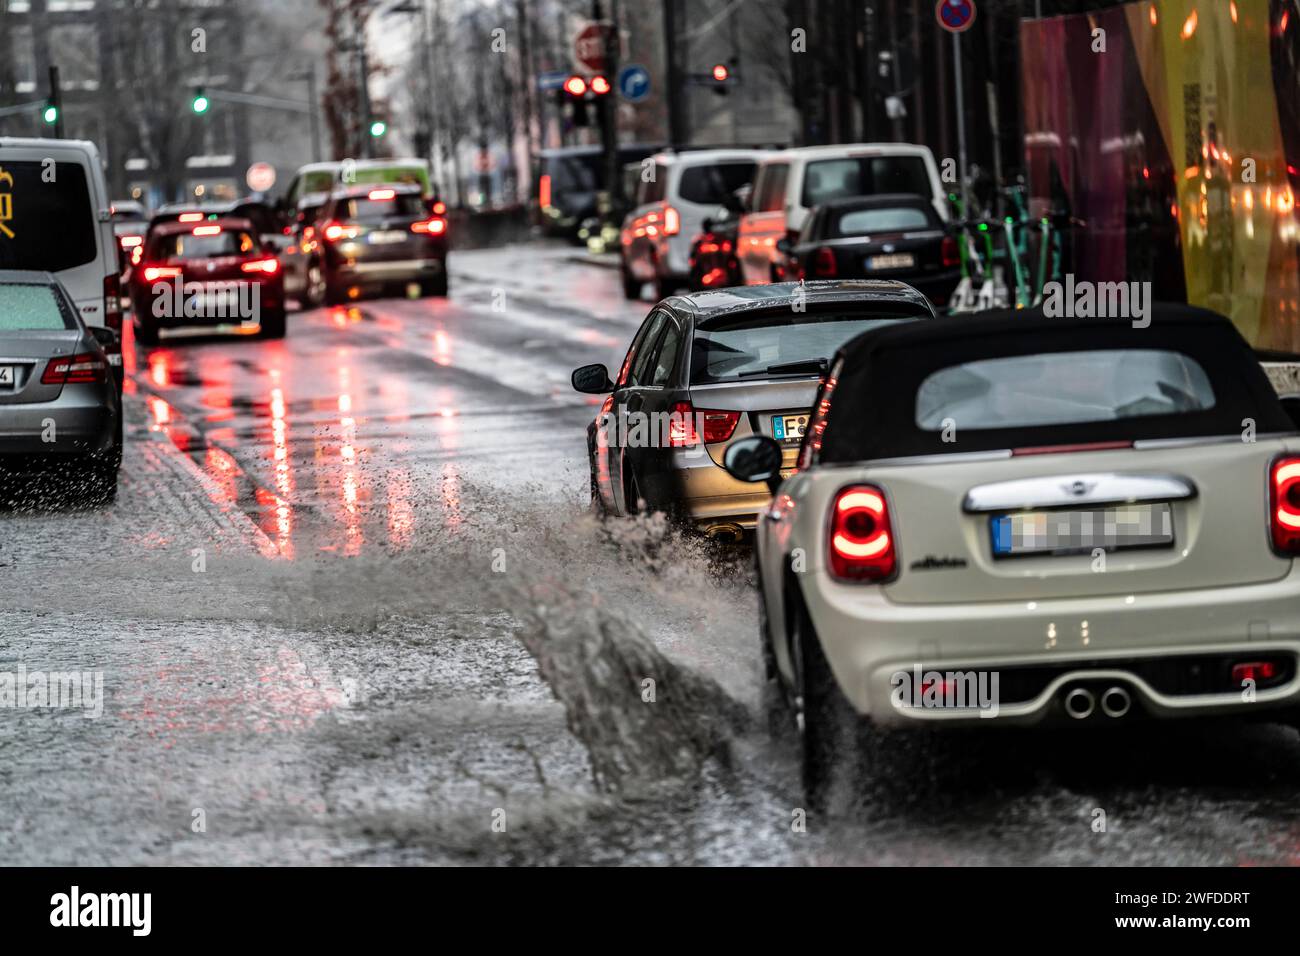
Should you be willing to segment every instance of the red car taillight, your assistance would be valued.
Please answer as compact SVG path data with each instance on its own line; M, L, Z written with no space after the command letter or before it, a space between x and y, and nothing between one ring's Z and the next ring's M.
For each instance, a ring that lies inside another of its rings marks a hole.
M277 258L272 257L248 261L241 263L241 271L249 273L259 273L269 275L273 275L279 272L280 265Z
M91 353L82 353L67 357L61 357L50 360L41 378L41 383L54 385L104 382L108 365L101 356Z
M441 235L446 232L446 220L439 217L435 217L425 221L417 221L410 226L411 231L418 234Z
M943 237L940 247L941 265L946 268L959 265L960 261L960 257L958 245L955 237L948 235Z
M677 235L680 231L681 224L679 212L673 206L668 206L664 211L664 215L663 234L668 236Z
M1270 493L1271 535L1273 546L1278 553L1285 555L1300 555L1300 457L1287 457L1276 460L1272 465L1270 477Z
M690 402L678 402L673 407L669 425L669 447L690 447L698 444L700 439L696 427L698 415L703 434L703 440L706 444L725 441L731 437L739 420L740 411L694 409Z
M819 278L834 278L837 274L837 264L834 251L828 247L822 247L817 250L814 258L813 271L815 276Z
M142 274L146 282L151 283L161 279L176 278L182 276L182 269L179 267L163 266L145 266L142 270Z
M848 581L879 581L892 577L896 569L896 550L886 501L883 492L874 485L848 486L839 492L833 502L828 541L830 571L835 578Z
M321 232L324 238L331 243L343 238L355 238L359 232L355 226L346 226L336 221L330 221L322 227Z

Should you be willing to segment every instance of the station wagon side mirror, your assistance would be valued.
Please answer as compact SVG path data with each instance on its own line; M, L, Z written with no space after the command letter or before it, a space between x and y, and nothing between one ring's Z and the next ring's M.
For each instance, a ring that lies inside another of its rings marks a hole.
M791 254L793 248L788 238L783 237L775 242L775 249L779 252L785 255Z
M1300 430L1300 394L1293 393L1280 396L1281 404L1295 426Z
M610 379L605 365L597 363L580 367L572 372L571 382L574 389L579 392L589 394L604 394L614 391L615 385Z
M774 494L782 479L780 473L783 457L781 446L773 438L763 435L751 435L733 442L724 453L724 468L732 477L744 482L765 482Z
M118 333L113 329L102 326L90 326L87 327L93 338L105 349L115 348L117 346L119 339Z

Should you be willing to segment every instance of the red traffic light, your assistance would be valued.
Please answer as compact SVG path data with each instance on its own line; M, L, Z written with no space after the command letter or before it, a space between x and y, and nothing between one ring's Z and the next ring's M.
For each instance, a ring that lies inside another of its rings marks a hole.
M605 76L601 75L595 75L590 82L590 87L593 93L597 95L603 95L609 93L611 89L611 84Z
M714 80L720 83L725 82L729 77L730 73L728 67L723 64L715 64L712 69L712 76Z
M570 96L577 97L583 96L586 92L587 88L587 84L583 77L576 75L571 75L565 82L563 88Z

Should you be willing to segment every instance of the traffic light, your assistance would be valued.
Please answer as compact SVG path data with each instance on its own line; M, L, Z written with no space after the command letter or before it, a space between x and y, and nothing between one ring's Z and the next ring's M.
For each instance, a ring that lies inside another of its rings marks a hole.
M732 78L732 73L730 68L727 64L719 63L713 66L710 74L713 81L713 91L716 95L725 96L729 94L729 88Z
M192 109L195 114L204 114L209 108L210 102L203 89L199 87L195 92L192 102Z
M595 75L590 81L590 88L593 94L598 97L609 93L612 87L608 79L602 75Z
M584 127L590 125L586 103L586 96L588 89L588 81L582 76L574 73L566 79L562 87L562 95L572 104L572 120L574 127Z
M386 121L376 120L371 123L369 130L371 137L376 138L382 137L386 133L387 129Z
M52 101L47 101L42 111L42 117L44 122L49 125L53 125L58 121L59 115L58 107Z

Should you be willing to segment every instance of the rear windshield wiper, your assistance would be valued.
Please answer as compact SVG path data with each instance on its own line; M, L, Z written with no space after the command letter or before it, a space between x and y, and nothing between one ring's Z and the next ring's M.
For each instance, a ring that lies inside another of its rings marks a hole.
M826 371L829 364L826 358L816 358L772 365L762 369L754 369L739 373L737 377L748 377L769 374L773 375L786 374L820 374Z

